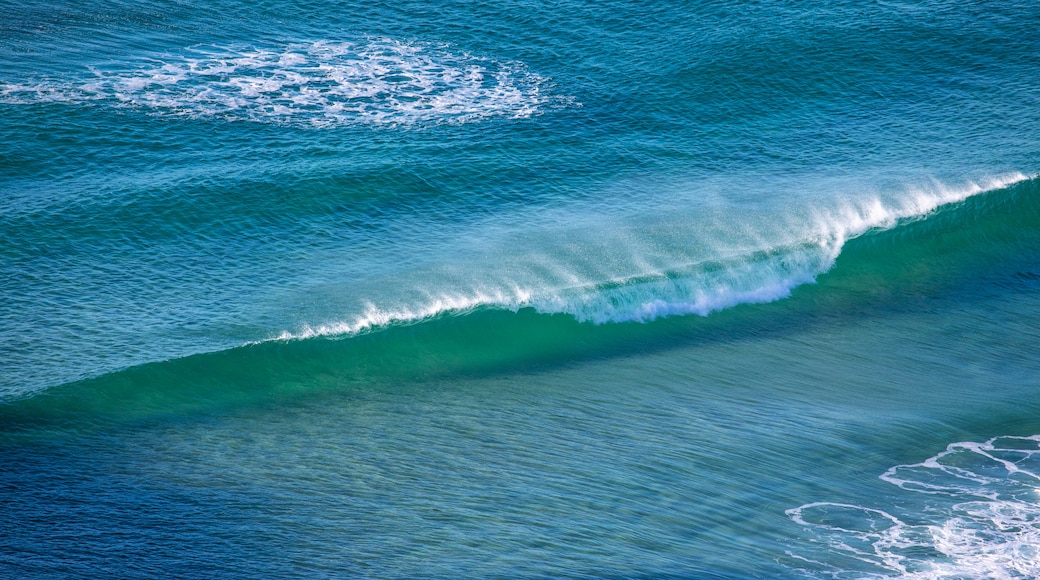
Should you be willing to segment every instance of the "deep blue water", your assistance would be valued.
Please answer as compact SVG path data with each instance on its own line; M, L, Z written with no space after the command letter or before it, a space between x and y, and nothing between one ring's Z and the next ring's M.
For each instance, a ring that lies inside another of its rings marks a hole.
M337 2L0 2L0 506L0 577L440 577L745 578L802 577L1025 578L1040 575L1040 398L1040 73L1040 9L1030 2Z

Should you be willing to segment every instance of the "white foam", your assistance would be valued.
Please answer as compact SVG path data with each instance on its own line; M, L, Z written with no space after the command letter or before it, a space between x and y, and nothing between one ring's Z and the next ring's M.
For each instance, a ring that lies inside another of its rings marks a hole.
M371 38L354 41L316 41L264 47L201 46L163 58L92 69L93 78L69 81L44 80L36 83L0 84L0 103L107 101L170 115L219 118L323 127L365 123L404 125L426 122L467 122L494 116L522 118L537 114L549 104L568 101L547 95L547 80L515 62L499 62L432 45L381 38Z
M887 470L880 478L908 490L924 493L964 496L971 495L990 500L998 501L1019 490L1021 484L1032 484L1040 489L1040 451L1002 448L996 445L994 439L984 443L961 442L949 445L947 450L919 464L897 466ZM1040 441L1040 435L1029 438L1000 438L1002 443L1012 440ZM928 474L927 479L922 479L921 474Z
M792 520L815 533L815 541L826 546L831 560L862 564L860 569L838 565L819 555L813 558L791 554L810 571L837 578L901 576L905 578L1040 578L1040 434L1029 437L998 437L982 443L964 442L951 444L945 451L918 464L896 466L886 471L880 478L909 491L945 497L949 500L929 502L910 516L899 517L878 509L847 504L816 502L786 511Z

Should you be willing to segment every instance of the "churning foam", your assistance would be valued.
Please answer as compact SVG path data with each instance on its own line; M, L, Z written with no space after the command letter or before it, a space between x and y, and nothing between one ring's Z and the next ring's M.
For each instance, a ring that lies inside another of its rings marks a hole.
M805 570L836 578L901 576L908 578L1040 578L1040 434L1029 437L998 437L982 443L966 442L950 444L945 451L921 463L890 468L880 478L908 491L936 496L913 515L901 518L883 510L847 504L823 502L807 504L785 512L795 521L815 534L814 541L826 546L827 555L811 557L790 554L804 564ZM856 571L827 560L855 563Z
M156 113L192 117L209 117L322 127L364 123L404 125L426 122L465 122L496 116L523 118L536 114L550 102L564 102L544 94L547 80L515 62L500 62L452 51L445 47L377 38L345 42L323 41L264 47L199 46L188 50L183 54L93 69L93 78L70 82L45 81L19 84L0 84L0 102L12 103L105 101L148 109Z
M448 287L437 292L430 288L414 289L419 301L403 305L379 305L369 302L360 314L346 320L282 332L276 339L307 338L322 335L350 335L392 325L412 323L444 314L459 314L483 307L517 310L528 307L545 314L568 314L580 321L598 324L621 322L647 322L666 316L695 314L703 316L741 304L767 303L788 297L796 286L815 282L816 277L832 268L846 242L871 230L890 228L904 220L924 217L941 206L1031 178L1017 173L978 182L969 182L957 188L938 183L907 189L902 195L852 200L777 221L770 230L757 230L745 235L737 232L750 229L741 224L733 224L733 237L743 249L734 255L731 248L718 248L724 259L714 256L662 270L647 271L645 262L635 266L637 273L605 279L584 279L570 271L532 274L515 264L510 271L499 274L501 281L484 282L469 288ZM597 248L589 255L620 254L633 248ZM633 245L640 241L621 238L607 243ZM585 241L590 247L603 242L596 238ZM547 232L542 238L551 240L553 233ZM599 239L604 232L593 232Z

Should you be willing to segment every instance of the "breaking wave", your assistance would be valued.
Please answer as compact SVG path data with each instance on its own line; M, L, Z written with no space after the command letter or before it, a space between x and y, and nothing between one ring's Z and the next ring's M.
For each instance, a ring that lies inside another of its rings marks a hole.
M410 324L443 315L463 314L478 308L495 308L515 311L527 307L543 314L566 314L582 322L598 324L629 322L647 323L662 317L693 314L703 316L742 304L760 304L787 298L796 287L814 282L818 276L830 270L848 242L872 231L888 230L903 222L925 218L940 207L1032 179L1018 172L982 181L952 187L938 183L913 189L894 199L871 198L823 209L754 229L744 224L731 224L725 234L727 248L718 247L718 240L696 240L706 246L716 243L713 256L648 272L646 264L633 266L637 273L604 279L590 279L575 272L558 272L566 268L558 262L551 265L554 277L547 279L544 274L526 274L524 266L511 265L510 278L465 289L422 292L423 297L407 305L389 306L368 302L360 314L341 320L283 331L271 338L281 340L333 335L349 335L398 324ZM597 248L598 255L627 250L641 255L640 241L655 238L641 231L638 235L600 242L612 248ZM606 239L612 234L597 228L596 237ZM697 233L689 233L691 244Z
M80 416L96 421L254 403L275 395L357 385L527 370L587 359L668 347L676 341L712 341L755 336L869 313L872 308L901 302L947 283L952 290L980 277L1003 276L1001 284L1036 275L1018 271L1015 255L1034 255L1040 241L1040 206L1036 202L1036 179L986 195L984 185L931 190L899 203L858 205L853 213L824 212L805 223L827 224L820 239L805 238L805 229L792 237L801 243L689 266L660 276L648 275L537 293L520 285L481 290L432 293L395 308L370 304L357 317L299 328L236 347L146 363L83 380L13 393L0 402L0 422L13 429L45 420L67 421ZM907 489L947 493L949 486L911 474L932 472L927 464L894 468L889 478ZM800 281L809 281L826 271L816 283L768 311L731 309L729 316L689 317L671 314L704 314L736 304L769 302L787 296ZM871 517L875 528L896 523L879 510L828 504L811 504L798 509L806 523L823 510L848 510ZM1007 482L1017 486L1025 474L1015 471ZM878 560L882 573L893 570L886 560ZM963 200L946 207L935 205L954 198ZM1010 462L994 465L1008 473ZM1034 475L1037 470L1016 464Z

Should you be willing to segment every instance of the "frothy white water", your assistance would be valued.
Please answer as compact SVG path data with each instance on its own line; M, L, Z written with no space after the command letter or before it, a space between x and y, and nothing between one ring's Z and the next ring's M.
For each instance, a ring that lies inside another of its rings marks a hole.
M694 219L664 224L656 214L650 224L596 223L565 231L566 217L526 219L523 232L512 237L497 230L472 235L480 246L489 249L489 263L468 263L465 275L432 273L414 276L425 284L405 292L408 296L393 303L367 301L357 315L280 333L276 339L307 338L320 335L348 335L396 324L406 324L445 314L463 313L482 307L516 310L529 307L546 314L569 314L580 321L596 323L648 322L664 316L695 314L703 316L741 304L765 303L785 298L798 286L814 282L817 276L831 269L846 242L871 230L889 228L907 219L922 218L941 206L1030 178L1017 173L954 187L938 183L907 189L898 195L868 197L805 210L802 214L772 218L767 222L745 223L736 219L707 228ZM531 232L530 223L547 223L546 231ZM660 251L658 240L668 236L667 250Z
M321 41L262 47L198 46L177 55L93 68L93 78L71 81L44 80L37 82L0 84L0 102L10 103L107 101L169 115L207 117L323 127L364 123L404 125L426 122L467 122L494 116L523 118L539 113L548 103L566 101L546 95L547 80L515 62L500 62L452 51L444 47L379 38L347 42Z
M939 496L912 514L900 517L879 509L847 504L823 502L810 503L787 511L788 516L814 533L814 541L824 548L813 557L791 554L810 574L838 578L886 577L923 578L970 578L1015 579L1040 577L1040 434L1029 437L998 437L982 443L964 442L949 445L947 450L918 464L896 466L886 471L880 478L909 491Z

